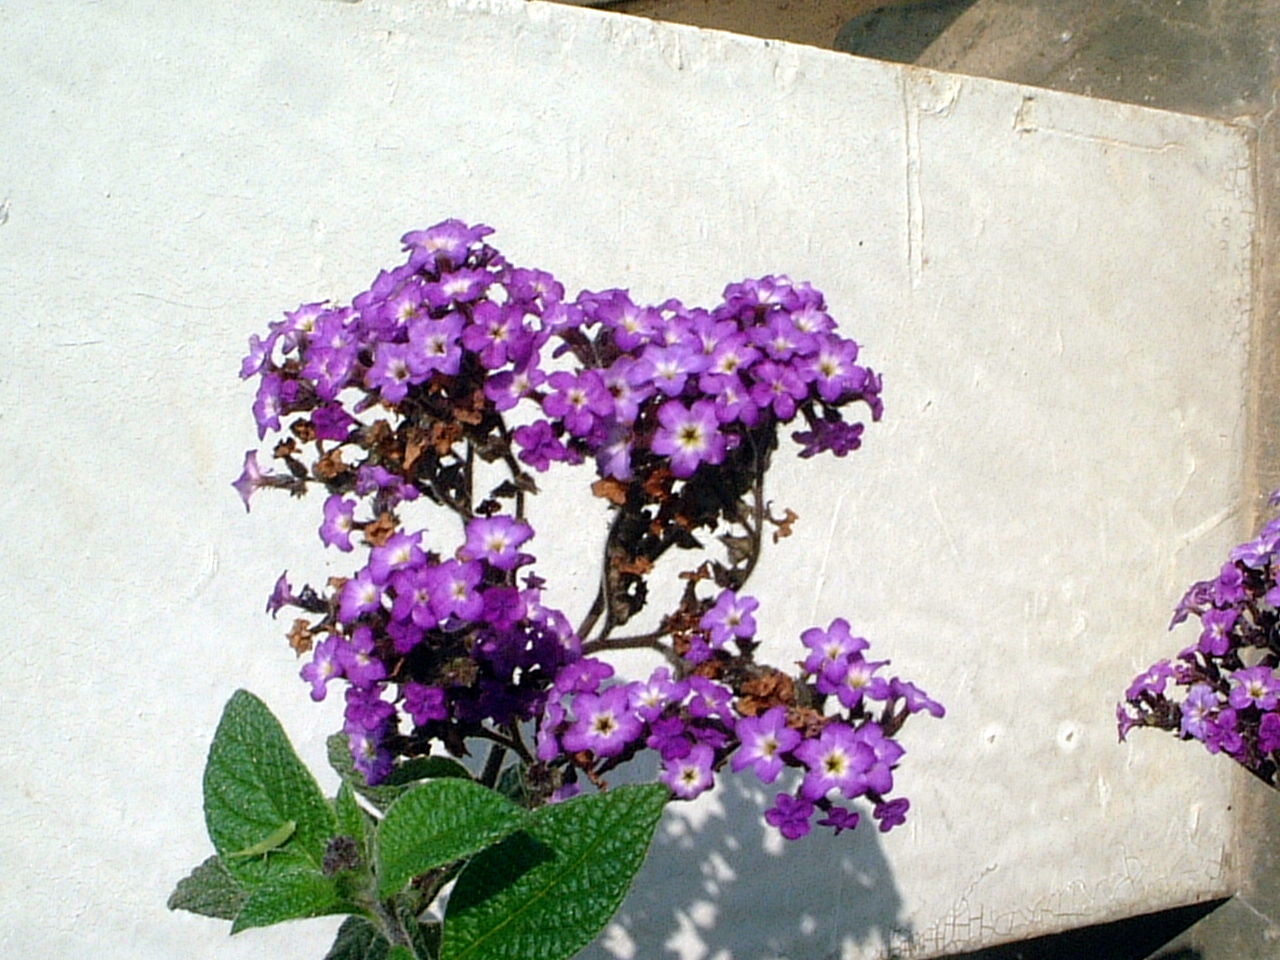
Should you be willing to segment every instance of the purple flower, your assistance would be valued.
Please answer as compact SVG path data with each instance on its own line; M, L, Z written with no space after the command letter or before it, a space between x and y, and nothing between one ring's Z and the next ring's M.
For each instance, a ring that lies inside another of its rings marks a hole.
M551 374L547 382L555 390L542 401L543 409L548 416L561 420L570 434L576 437L585 437L592 433L598 418L608 417L613 412L613 400L599 372L595 370L585 370L576 375L563 371Z
M390 536L382 546L374 547L371 552L368 568L372 581L380 587L388 584L393 574L407 569L421 566L425 561L425 555L420 546L423 531L407 534L398 531Z
M841 703L847 710L854 710L861 704L864 696L881 702L890 698L890 689L888 681L874 675L877 670L886 665L888 661L870 662L858 655L843 663L839 661L825 668L818 686L820 692L835 692ZM825 689L829 683L834 690Z
M548 801L549 804L556 804L574 798L582 793L582 787L578 782L564 784L553 792Z
M545 705L542 719L535 736L535 754L540 761L547 762L553 761L561 755L562 749L557 735L560 726L566 718L566 712L559 700L551 699Z
M573 711L577 719L563 735L562 740L565 749L573 752L588 750L598 757L611 757L622 753L643 731L643 723L629 710L628 693L626 686L614 686L600 694L581 693L574 700Z
M459 341L464 320L456 314L450 314L440 320L422 319L411 326L407 355L416 382L425 381L433 373L438 372L450 376L456 375L461 367L462 349Z
M752 399L762 408L771 407L778 419L785 422L795 417L798 402L808 396L808 387L794 367L764 360L751 369L756 381L751 390Z
M386 668L382 661L376 657L372 630L367 627L359 627L354 632L349 642L338 647L336 655L343 674L354 687L368 688L386 678Z
M1231 645L1231 632L1239 616L1239 609L1233 607L1225 609L1212 608L1207 610L1201 615L1202 631L1198 645L1199 649L1208 655L1221 656L1227 653Z
M390 585L395 594L391 614L394 622L411 622L422 630L432 629L439 624L440 619L436 612L434 597L437 590L441 589L441 582L434 566L419 566L392 574Z
M249 341L250 353L243 359L240 374L241 379L246 379L260 372L269 363L271 355L278 333L272 332L265 341L261 339L255 334L251 336Z
M439 687L425 685L410 681L403 688L403 707L416 725L421 726L431 721L445 720L449 717L445 691Z
M908 712L913 714L923 710L928 712L937 719L945 716L945 709L942 704L932 699L922 690L914 684L895 677L890 680L890 695L894 698L904 698Z
M634 438L631 429L612 420L608 422L606 438L599 447L596 456L598 471L602 477L612 477L624 481L632 480L631 458Z
M786 839L795 840L807 835L811 829L810 821L815 809L814 804L805 799L795 797L785 793L776 795L775 806L765 811L765 820L780 831Z
M1240 711L1254 705L1265 712L1275 709L1280 691L1280 684L1272 668L1263 665L1239 670L1234 674L1229 699L1232 707Z
M395 720L396 712L394 705L381 699L384 688L380 683L365 687L350 686L345 693L346 707L344 711L344 731L350 734L358 732L382 732Z
M350 539L354 526L354 512L357 505L355 501L350 501L338 494L329 496L324 505L324 521L319 529L320 538L328 546L335 547L345 553L354 550Z
M725 424L739 422L748 427L755 427L760 421L760 409L748 390L737 375L726 375L704 374L699 379L699 389L704 393L715 397L715 410L718 423Z
M819 396L827 403L836 404L843 396L854 394L862 390L866 382L866 370L855 363L858 352L857 345L853 341L827 338L823 340L816 355L802 362L801 370L806 379L816 384Z
M694 746L684 758L667 760L660 779L669 786L673 793L681 799L692 800L712 786L714 779L713 772L714 752L711 747L703 743Z
M259 489L265 487L276 486L279 478L272 474L263 473L257 461L257 450L251 450L246 452L241 475L232 484L240 496L246 508L246 512L250 512L250 497Z
M805 630L801 636L802 642L811 652L802 665L806 672L812 674L820 674L830 665L843 658L855 655L867 649L870 645L864 638L853 636L848 622L842 618L836 618L826 630L815 627Z
M660 330L661 316L652 308L640 308L631 301L625 290L611 290L590 296L588 307L613 333L615 342L620 349L630 351L642 346Z
M314 649L311 662L305 665L300 672L301 678L312 684L311 697L316 702L324 700L327 692L327 682L342 675L342 669L338 661L338 648L342 641L337 635L332 635Z
M268 600L266 607L266 612L270 613L274 619L279 611L283 606L297 603L298 597L294 595L292 588L287 579L287 570L278 579Z
M630 694L630 707L645 722L655 722L669 704L679 703L687 694L690 688L687 681L672 681L669 667L662 667L655 670L647 681L634 683L628 686Z
M850 799L866 790L879 795L886 794L892 790L893 783L892 771L905 753L905 749L894 740L884 735L883 730L878 723L870 722L856 730L855 736L873 751L874 761L865 773L855 792L845 792Z
M368 387L378 389L383 400L390 404L398 404L407 394L409 386L415 381L409 358L410 348L408 344L390 343L383 342L377 345L374 355L374 362L366 374L365 380Z
M678 716L672 716L653 721L650 725L650 734L646 741L646 746L657 751L665 761L683 758L691 752L693 745L688 736L685 720Z
M423 289L424 298L434 308L438 310L448 308L457 304L473 302L484 296L486 290L494 281L494 276L484 270L458 269L441 275L440 281L426 284Z
M904 823L910 804L906 798L899 798L894 800L880 803L873 808L873 816L879 823L879 832L886 832Z
M383 730L361 731L348 732L348 738L354 766L364 777L367 784L373 786L383 782L393 769L394 759L390 751L382 743Z
M284 405L282 393L284 381L278 374L269 373L262 376L252 411L258 426L259 440L263 439L268 431L278 431L281 426L279 418Z
M646 362L624 355L613 362L610 367L602 372L603 382L613 401L613 415L619 423L629 425L636 421L641 403L654 394L655 388L652 381L653 368Z
M733 697L733 691L722 684L696 674L687 679L694 695L689 704L689 711L691 716L698 719L718 718L732 727L733 717L730 707Z
M776 781L784 766L783 755L793 750L802 740L801 734L786 725L786 707L776 706L759 716L740 719L735 727L741 744L731 763L734 772L740 772L750 766L762 782L770 784Z
M531 395L534 389L546 381L546 374L531 363L516 371L506 371L488 377L485 382L484 391L486 397L494 403L495 408L499 413L514 409L522 399Z
M483 566L477 561L460 562L456 560L448 560L435 569L434 576L438 577L439 589L433 591L433 603L436 616L442 621L451 616L456 616L462 620L473 621L479 618L483 611L483 598L476 589L483 577Z
M479 354L481 365L488 370L496 370L515 356L528 353L528 343L533 337L523 326L523 311L510 305L498 305L488 300L477 305L473 313L472 323L462 332L462 344L467 349Z
M733 590L724 590L718 596L715 605L702 616L699 625L703 630L709 631L711 645L718 649L731 639L749 639L755 635L756 623L751 613L759 607L759 601L749 596L738 597Z
M837 789L847 796L854 796L864 792L863 778L876 762L875 751L846 724L834 722L828 724L817 739L807 740L794 749L794 755L806 765L808 772L801 786L800 795L806 799L813 801L823 798L833 789Z
M1143 694L1155 697L1163 694L1168 681L1173 675L1173 669L1169 660L1161 660L1154 664L1143 674L1137 677L1126 690L1125 696L1128 701L1137 702Z
M1259 727L1258 738L1259 750L1264 754L1270 754L1280 749L1280 714L1268 712L1263 716Z
M460 220L450 219L424 230L407 233L402 238L404 249L410 253L409 265L415 270L424 268L433 271L460 266L467 258L470 247L494 231L485 225L468 226Z
M500 570L509 571L520 565L523 555L518 552L518 548L533 536L533 530L528 524L512 517L499 515L492 517L477 517L467 522L466 529L466 542L459 553L460 558L466 560L483 560Z
M527 612L525 602L519 590L513 587L493 586L483 592L483 607L481 618L496 629L500 633L492 638L488 645L494 647L501 646L505 648L505 642L500 642L498 638L504 631L509 631L525 618Z
M844 830L851 830L855 828L860 820L860 816L857 812L833 805L824 819L817 821L819 825L832 827L836 836Z
M365 568L343 585L339 597L339 620L344 623L351 623L364 614L373 612L381 607L382 593L380 586L375 582L369 570Z
M313 344L307 353L308 361L302 371L302 376L313 382L317 396L326 401L335 401L342 389L346 386L355 367L358 353L356 346L351 344L336 346Z
M1206 724L1207 734L1204 741L1207 750L1211 753L1223 752L1236 759L1243 760L1247 755L1247 749L1238 726L1238 714L1233 708L1221 709L1215 717L1210 717Z
M824 452L830 452L839 457L844 457L849 453L860 448L864 427L862 423L849 424L839 420L834 421L823 419L814 422L812 430L792 433L792 439L803 446L799 457L806 459Z
M518 458L541 472L545 472L553 461L569 461L572 455L564 445L555 435L551 424L545 420L539 420L529 425L518 427L513 434L515 441L521 449Z
M678 478L687 478L693 475L700 463L718 464L723 461L726 449L725 437L720 433L713 402L705 400L696 401L690 410L681 403L673 400L662 405L658 412L660 427L652 441L652 452L671 457L671 471Z
M1212 581L1200 581L1193 585L1184 595L1179 602L1169 626L1169 630L1186 620L1191 613L1201 614L1212 602Z
M806 355L816 350L816 342L815 338L798 330L787 313L773 313L764 326L753 327L750 332L752 342L763 349L774 361L786 361L796 354Z
M681 345L669 346L650 345L641 357L652 367L652 382L660 392L669 397L678 397L684 389L688 377L707 368L709 359L700 354L696 353Z
M1181 716L1180 733L1185 738L1192 738L1205 741L1209 733L1209 725L1214 713L1220 705L1216 692L1207 684L1199 683L1192 686L1181 708Z
M1119 739L1121 743L1125 742L1127 736L1133 727L1144 725L1139 717L1130 714L1123 704L1117 704L1116 711L1116 715Z
M562 694L581 692L595 692L603 681L613 676L614 668L606 662L593 658L583 658L567 665L558 673L554 682L554 688Z
M760 355L760 351L750 345L745 335L740 333L725 338L717 345L712 354L707 369L709 374L737 378L740 373L750 368Z
M317 439L344 442L349 440L351 429L357 421L338 404L327 403L313 411L311 419Z
M1225 607L1239 602L1244 599L1245 593L1242 570L1234 562L1227 562L1223 566L1217 580L1213 582L1213 593L1215 604Z

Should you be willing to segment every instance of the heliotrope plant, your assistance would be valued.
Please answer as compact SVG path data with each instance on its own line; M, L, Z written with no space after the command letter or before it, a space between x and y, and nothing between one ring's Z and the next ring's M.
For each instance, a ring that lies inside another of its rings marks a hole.
M1224 753L1275 788L1280 761L1280 588L1280 516L1267 523L1256 538L1234 548L1215 579L1194 583L1178 604L1169 629L1195 616L1201 625L1198 640L1171 660L1159 660L1133 681L1116 711L1121 741L1133 727L1149 726L1170 731L1182 739L1200 741L1212 754ZM1279 490L1268 499L1271 506L1280 505Z
M261 440L278 433L266 467L252 449L235 484L247 507L261 489L324 493L319 536L326 548L356 555L351 574L300 588L281 575L266 609L298 611L288 635L315 701L342 691L345 727L329 744L343 791L327 802L263 704L242 690L227 707L206 772L206 816L217 853L179 886L170 905L235 920L234 929L325 913L351 913L329 957L566 958L585 946L613 915L643 859L665 803L702 795L727 766L779 789L764 819L791 840L824 826L838 834L859 824L858 799L883 831L903 823L910 803L891 794L903 749L895 738L910 715L944 709L912 683L891 675L844 618L801 633L802 657L791 671L758 661L757 600L744 591L766 540L788 536L797 515L774 516L763 498L764 477L786 424L802 458L857 450L865 427L844 417L856 404L879 420L881 378L858 362L858 344L839 335L819 291L775 276L730 285L715 309L636 305L625 291L582 292L571 301L551 274L510 264L485 240L492 230L452 220L404 236L407 262L382 274L348 306L307 303L253 337L240 374L259 382L253 410ZM595 598L578 624L544 602L525 505L553 464L594 466L590 492L610 509ZM678 604L644 631L625 630L647 604L649 575L672 548L693 552ZM661 772L656 785L609 788L608 777L644 752L654 755ZM606 657L620 650L649 650L660 665L643 679L620 679ZM473 769L457 762L485 748Z

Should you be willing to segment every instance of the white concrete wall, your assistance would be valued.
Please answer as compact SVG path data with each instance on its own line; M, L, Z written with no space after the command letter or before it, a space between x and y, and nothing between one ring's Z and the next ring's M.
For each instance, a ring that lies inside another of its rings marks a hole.
M1252 225L1248 133L1221 124L536 2L45 2L0 1L7 52L0 60L0 513L4 668L0 675L0 956L64 959L321 957L337 921L314 921L227 938L225 924L163 909L174 882L208 853L199 804L203 758L224 699L241 684L265 696L317 766L337 713L313 706L263 601L280 569L317 579L327 571L315 534L317 504L263 496L248 517L229 485L255 435L237 365L248 334L301 301L349 297L396 258L400 233L452 216L495 225L497 245L515 261L552 270L571 289L629 286L637 296L711 304L726 282L774 271L813 281L886 381L887 416L849 461L782 462L770 496L801 513L797 535L768 554L759 578L764 628L782 636L844 614L951 712L907 727L900 781L914 808L907 828L782 846L759 826L759 793L744 782L666 825L641 886L594 957L849 958L976 947L1230 892L1229 767L1154 733L1115 745L1113 703L1133 672L1179 644L1163 628L1185 584L1211 573L1237 535ZM587 590L565 584L591 561L564 561L554 599L579 611Z

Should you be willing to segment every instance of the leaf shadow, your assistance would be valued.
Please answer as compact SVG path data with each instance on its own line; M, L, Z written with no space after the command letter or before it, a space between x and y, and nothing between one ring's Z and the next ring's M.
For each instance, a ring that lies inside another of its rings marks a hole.
M715 791L693 804L670 804L634 887L608 929L581 956L582 960L626 960L667 957L679 960L776 960L783 957L836 958L859 946L892 948L910 943L912 930L901 918L903 903L874 825L865 809L859 828L836 836L821 826L799 841L786 841L764 823L763 813L783 784L767 789L752 778L724 775Z

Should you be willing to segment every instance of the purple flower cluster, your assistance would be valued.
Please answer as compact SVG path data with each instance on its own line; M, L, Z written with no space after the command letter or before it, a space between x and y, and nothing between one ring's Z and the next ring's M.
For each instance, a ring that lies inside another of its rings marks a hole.
M1161 660L1137 677L1125 692L1125 701L1116 708L1121 741L1133 727L1150 726L1171 731L1181 738L1201 741L1210 752L1226 754L1275 787L1280 751L1280 535L1280 517L1269 521L1256 538L1233 549L1215 579L1195 583L1178 604L1170 628L1195 616L1201 623L1197 642L1183 650L1174 661ZM1166 692L1170 686L1186 689L1180 700ZM1271 496L1272 506L1280 502L1280 492Z
M879 420L881 378L858 363L858 344L837 335L820 292L777 276L731 285L713 311L685 307L675 300L643 308L621 290L582 293L571 302L551 274L512 266L484 240L493 231L453 220L405 236L406 263L382 274L348 306L306 303L252 339L240 376L258 380L253 410L260 438L283 432L271 450L281 469L265 470L251 450L234 485L246 504L258 489L326 490L318 536L326 547L363 558L351 575L296 591L282 575L267 609L299 608L289 642L310 659L300 673L320 701L336 679L345 683L345 727L355 764L371 784L386 779L398 764L441 747L459 757L480 739L521 761L527 800L533 805L567 797L645 750L657 751L672 795L688 800L708 789L723 766L752 771L770 785L789 767L800 780L766 815L787 837L804 836L816 811L835 832L854 827L859 815L837 803L866 797L882 830L903 822L908 801L887 799L903 749L893 738L910 713L943 709L908 682L884 676L843 620L803 635L810 654L796 678L754 661L757 600L739 592L758 556L764 524L789 525L768 515L759 492L780 425L802 417L808 429L794 433L802 457L858 449L864 424L844 422L842 408L859 401ZM523 507L538 488L528 471L590 461L599 477L591 489L614 510L600 594L579 628L543 603ZM702 549L693 532L723 525L742 532L720 535L729 557L691 570L682 604L654 634L626 639L612 634L646 603L645 577L668 548ZM619 682L599 652L649 646L669 661L645 681ZM405 504L422 499L457 516L464 529L460 540L434 538L400 520ZM508 478L489 491L476 490L478 460L505 469ZM721 589L712 597L699 596L698 584L709 578ZM504 418L518 409L520 426L511 429Z
M668 666L657 669L647 680L602 686L614 674L611 666L594 658L583 658L557 678L539 729L538 757L545 761L572 754L574 778L581 769L593 782L644 747L659 752L663 765L662 779L681 799L691 799L713 786L715 772L728 761L734 772L749 770L769 786L789 767L803 775L794 794L781 793L765 818L791 840L810 833L812 816L820 809L827 817L818 823L840 830L854 827L859 815L836 802L868 798L883 831L903 822L909 801L884 799L893 789L893 773L905 750L892 738L910 714L924 711L941 718L945 709L907 681L875 675L888 663L866 661L867 640L853 636L845 619L805 631L801 639L811 652L797 683L770 669L754 665L754 680L734 685L732 678L747 668L754 645L756 600L724 590L679 647L696 669L676 680ZM827 709L833 698L840 706Z

